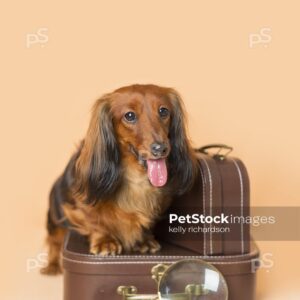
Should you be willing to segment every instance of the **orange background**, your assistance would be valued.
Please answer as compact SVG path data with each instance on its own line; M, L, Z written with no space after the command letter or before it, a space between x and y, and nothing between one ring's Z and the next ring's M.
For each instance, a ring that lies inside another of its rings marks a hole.
M25 264L39 262L38 255L43 251L44 227L48 193L52 183L64 167L79 140L83 137L87 127L91 105L101 95L123 85L134 83L152 83L174 87L182 94L188 113L190 133L195 146L219 141L235 147L234 155L242 158L248 168L252 184L252 205L299 206L300 161L299 116L300 25L298 1L186 1L171 0L159 1L89 1L79 4L74 1L11 1L1 4L1 58L0 120L1 140L1 180L2 186L1 235L2 239L1 260L1 299L34 299L62 299L62 278L41 277L36 268L27 272ZM275 267L259 271L258 299L297 299L300 295L299 256L300 242L259 242L262 253L272 253ZM27 45L28 34L36 34L40 28L46 28L48 42ZM263 28L267 28L268 42L263 35L259 44L249 45L249 38L256 39Z

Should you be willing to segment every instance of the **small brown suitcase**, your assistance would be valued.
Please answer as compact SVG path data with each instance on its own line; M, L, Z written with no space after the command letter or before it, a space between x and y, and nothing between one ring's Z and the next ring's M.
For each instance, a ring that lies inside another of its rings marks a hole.
M155 231L160 240L194 251L202 255L220 255L245 254L250 251L250 224L245 222L235 223L232 222L227 225L223 232L214 232L210 231L212 224L200 224L205 232L178 234L171 231L169 217L170 214L183 215L199 213L205 216L216 216L222 214L239 218L246 218L250 216L250 195L249 180L246 168L241 160L227 155L233 150L229 146L218 144L213 144L201 148L197 150L198 161L200 174L197 179L192 190L183 196L177 197L173 200L172 204L161 221L156 226ZM186 224L177 224L184 228L189 229L192 225ZM210 149L219 149L218 152L212 155ZM216 227L221 227L221 224L213 224Z
M135 286L139 293L148 294L153 294L157 293L157 285L151 278L151 269L158 264L172 264L180 260L187 259L202 259L214 265L224 276L228 286L229 292L229 300L255 300L255 294L256 270L258 266L258 260L259 254L255 244L252 243L251 250L248 254L219 256L200 256L195 252L176 246L168 244L163 244L161 253L151 255L123 255L111 257L102 257L89 254L88 245L86 238L74 232L69 232L66 238L63 251L64 285L64 300L122 300L121 296L116 293L119 286Z

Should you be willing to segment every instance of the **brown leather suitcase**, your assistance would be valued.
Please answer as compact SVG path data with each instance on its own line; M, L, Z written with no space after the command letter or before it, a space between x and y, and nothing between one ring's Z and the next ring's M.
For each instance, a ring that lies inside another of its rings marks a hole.
M227 155L233 149L225 145L215 144L203 147L197 150L200 174L194 185L193 189L188 193L174 199L171 206L162 219L157 225L155 231L159 239L196 252L202 255L220 255L245 254L250 251L250 224L245 222L235 223L231 222L225 227L219 224L201 224L203 232L194 233L189 231L193 225L176 223L171 225L169 216L172 214L177 215L191 215L195 213L202 214L205 216L216 216L222 214L231 216L237 220L241 217L245 219L250 216L250 197L249 180L246 168L241 160ZM217 153L211 155L211 149L219 149ZM185 227L187 232L181 235ZM179 229L172 231L177 225ZM216 232L215 227L220 230ZM182 228L182 232L177 232Z
M187 259L199 259L204 260L214 265L224 276L228 286L229 294L229 300L255 300L255 294L256 270L258 266L258 260L259 254L255 244L252 243L250 252L246 254L219 256L201 256L194 252L180 247L163 243L161 253L150 255L123 255L111 257L102 257L89 254L87 240L82 236L74 232L69 232L66 238L63 251L64 285L64 300L123 300L122 296L117 294L118 287L123 286L132 286L136 287L139 293L152 294L157 293L157 285L151 277L151 269L158 264L172 264L180 260Z

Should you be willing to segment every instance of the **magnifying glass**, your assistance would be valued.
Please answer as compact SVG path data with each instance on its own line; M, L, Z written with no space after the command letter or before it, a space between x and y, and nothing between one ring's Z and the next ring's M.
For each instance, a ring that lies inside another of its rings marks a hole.
M223 276L213 265L201 260L182 260L170 266L162 265L155 266L152 270L152 278L156 280L158 284L158 293L155 295L138 295L136 287L125 287L123 286L118 288L118 293L123 296L123 300L228 300L228 288L225 280Z

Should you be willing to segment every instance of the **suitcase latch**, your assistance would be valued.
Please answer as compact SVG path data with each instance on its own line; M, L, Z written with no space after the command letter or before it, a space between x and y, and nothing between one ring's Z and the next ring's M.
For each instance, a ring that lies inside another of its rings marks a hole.
M155 266L154 266L151 271L152 277L152 279L156 281L157 285L158 284L161 278L165 272L168 268L170 266L163 264L159 264Z

